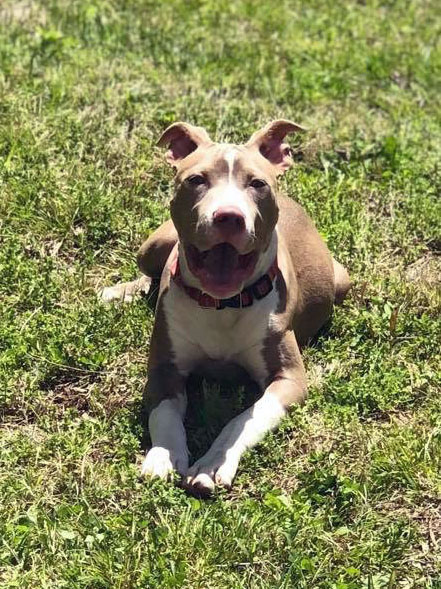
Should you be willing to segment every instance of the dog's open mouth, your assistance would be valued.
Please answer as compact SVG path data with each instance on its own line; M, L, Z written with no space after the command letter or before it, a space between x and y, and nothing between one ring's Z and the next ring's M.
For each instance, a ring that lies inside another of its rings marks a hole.
M220 298L232 296L242 290L244 283L253 273L257 259L257 252L253 251L249 253L240 255L234 246L228 243L221 243L207 250L202 251L192 245L186 245L185 250L188 265L190 270L200 281L203 289L208 293L215 297Z

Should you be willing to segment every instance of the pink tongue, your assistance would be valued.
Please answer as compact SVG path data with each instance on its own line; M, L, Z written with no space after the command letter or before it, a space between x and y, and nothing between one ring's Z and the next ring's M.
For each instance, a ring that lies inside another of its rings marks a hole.
M239 261L239 256L237 250L232 245L224 243L214 247L207 253L203 263L206 271L218 282L227 282L231 277L231 273L237 268Z

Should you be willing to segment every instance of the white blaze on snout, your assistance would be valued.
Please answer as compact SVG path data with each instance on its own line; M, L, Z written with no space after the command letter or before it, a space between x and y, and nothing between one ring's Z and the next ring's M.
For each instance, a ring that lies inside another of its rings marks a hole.
M228 165L228 180L229 184L234 182L233 181L233 177L234 163L237 152L237 150L233 149L228 149L225 154L225 159Z
M228 174L224 182L221 182L211 189L211 197L204 208L203 215L203 223L209 225L212 223L214 213L221 207L234 207L240 210L244 217L245 221L245 228L248 235L254 235L254 221L256 213L256 206L246 193L246 190L239 187L234 176L234 167L235 159L239 151L238 149L229 147L225 151L223 155L228 167Z

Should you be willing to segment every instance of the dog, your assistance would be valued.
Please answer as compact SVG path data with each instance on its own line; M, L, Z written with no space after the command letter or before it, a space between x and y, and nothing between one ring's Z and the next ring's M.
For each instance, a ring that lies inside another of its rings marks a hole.
M147 453L142 466L142 475L166 478L174 471L180 474L189 491L199 494L211 494L217 486L231 488L242 454L277 426L292 404L302 404L307 394L306 378L299 347L313 337L329 318L334 304L342 302L350 288L349 275L343 266L334 259L309 217L299 204L278 192L276 179L292 165L291 150L284 141L287 135L304 131L301 126L286 120L276 120L254 133L244 145L215 143L203 128L179 121L168 127L157 144L168 148L165 159L175 170L175 188L170 209L172 218L156 230L140 248L137 259L143 278L103 290L103 299L131 299L137 292L148 290L151 278L160 280L154 327L151 340L146 391L152 447ZM255 403L228 423L207 452L189 468L184 417L186 410L186 379L193 373L221 376L239 369L244 370L263 392Z

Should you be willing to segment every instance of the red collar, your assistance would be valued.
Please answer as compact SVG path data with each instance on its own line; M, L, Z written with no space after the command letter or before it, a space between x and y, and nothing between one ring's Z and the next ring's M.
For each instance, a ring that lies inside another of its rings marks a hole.
M234 308L243 308L251 306L254 300L260 300L269 294L273 289L273 283L278 273L277 255L266 274L262 276L255 282L236 295L232 297L224 299L217 299L199 289L186 285L183 280L180 269L178 256L171 267L171 276L175 283L186 292L189 297L198 302L199 306L203 308L220 310L227 307Z

